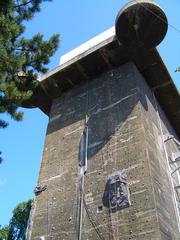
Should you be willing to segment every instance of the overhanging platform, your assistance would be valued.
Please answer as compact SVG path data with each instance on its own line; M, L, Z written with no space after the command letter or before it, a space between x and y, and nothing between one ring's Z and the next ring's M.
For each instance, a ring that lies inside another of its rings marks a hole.
M65 57L64 63L46 74L39 79L40 85L33 97L33 104L30 106L38 107L49 116L52 100L61 96L62 94L81 82L86 81L96 76L119 66L129 61L133 61L147 82L149 86L153 91L162 108L179 136L180 136L180 98L179 93L169 73L156 48L151 49L131 50L120 44L116 38L113 28L91 40L81 46L73 52ZM98 42L94 40L98 38Z

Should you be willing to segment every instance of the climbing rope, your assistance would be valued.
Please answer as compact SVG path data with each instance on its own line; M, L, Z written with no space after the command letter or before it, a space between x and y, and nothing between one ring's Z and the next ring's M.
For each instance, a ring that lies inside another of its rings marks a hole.
M84 200L83 202L84 196L84 190L83 192L84 186L84 176L87 170L87 162L88 140L88 121L89 115L88 111L89 105L89 84L88 79L86 85L87 85L86 92L86 110L84 124L84 129L83 136L81 137L85 138L81 140L85 141L85 148L83 149L85 152L83 155L83 163L80 167L80 178L79 195L79 203L78 205L79 213L77 214L78 222L77 239L80 240L82 239L82 227L83 221L82 223L83 218Z
M91 216L87 205L85 201L85 199L83 199L84 203L84 205L88 218L94 229L97 234L97 237L98 235L99 239L104 240L106 239L102 236L102 234L98 228L98 226L92 217L92 214Z

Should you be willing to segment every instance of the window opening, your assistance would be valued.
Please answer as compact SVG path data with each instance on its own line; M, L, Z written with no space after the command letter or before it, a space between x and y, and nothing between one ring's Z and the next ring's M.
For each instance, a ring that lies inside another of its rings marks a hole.
M97 213L102 213L103 211L103 206L98 206L97 209Z

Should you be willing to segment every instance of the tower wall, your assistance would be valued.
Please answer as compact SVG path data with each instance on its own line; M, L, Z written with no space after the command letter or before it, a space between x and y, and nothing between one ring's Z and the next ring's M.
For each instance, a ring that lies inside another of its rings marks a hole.
M140 82L141 93L142 101L146 103L144 108L142 108L143 112L143 119L145 132L147 153L149 161L150 167L150 171L155 199L156 210L158 219L158 223L161 235L161 239L177 239L180 237L179 228L180 218L178 206L179 201L175 191L174 187L179 185L179 175L178 171L174 172L177 168L177 164L171 164L172 158L172 154L179 151L178 147L172 139L168 141L164 141L167 134L172 135L177 139L178 139L177 135L172 127L150 88L145 84L145 80Z
M169 132L173 133L173 130L149 88L133 63L130 62L84 83L80 84L53 101L49 121L38 185L47 184L48 188L36 197L31 239L53 239L68 240L77 239L79 228L79 216L80 204L79 197L82 191L84 195L82 221L82 240L109 239L119 240L132 239L145 240L179 239L175 209L174 194L167 160L167 156L172 151L177 150L173 142L163 143L163 133ZM127 179L130 199L130 206L121 210L117 209L113 211L104 204L104 197L107 192L107 181L109 175L120 170ZM80 175L79 158L80 144L86 123L89 129L88 142L88 152L87 171L84 177L84 185L80 185Z

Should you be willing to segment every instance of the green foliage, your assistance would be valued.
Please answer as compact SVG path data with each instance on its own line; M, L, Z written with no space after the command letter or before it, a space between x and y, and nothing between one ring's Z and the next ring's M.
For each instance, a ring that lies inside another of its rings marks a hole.
M54 54L57 49L59 40L59 35L54 35L47 41L43 40L43 36L39 33L30 39L27 39L23 37L25 30L24 22L32 19L35 13L40 11L40 6L42 2L47 1L51 2L53 0L1 0L0 3L0 75L0 114L6 113L11 116L14 120L21 121L23 118L23 113L18 111L18 107L26 100L30 98L37 85L37 77L39 73L45 73L48 69L44 66L49 63L49 58ZM0 119L0 128L4 128L7 127L8 123Z
M177 68L176 68L175 72L180 72L180 67L179 67Z
M1 164L3 160L1 156L2 152L0 150L0 164Z
M13 216L11 220L10 220L8 236L8 240L25 240L25 235L28 222L30 212L31 208L32 200L29 200L29 201L21 203L13 210Z
M0 240L8 240L8 238L9 226L1 227L1 224L0 227Z
M27 227L28 221L32 203L32 200L29 200L29 201L21 203L13 210L13 215L8 226L3 227L1 228L0 226L0 240L25 240L25 235Z

